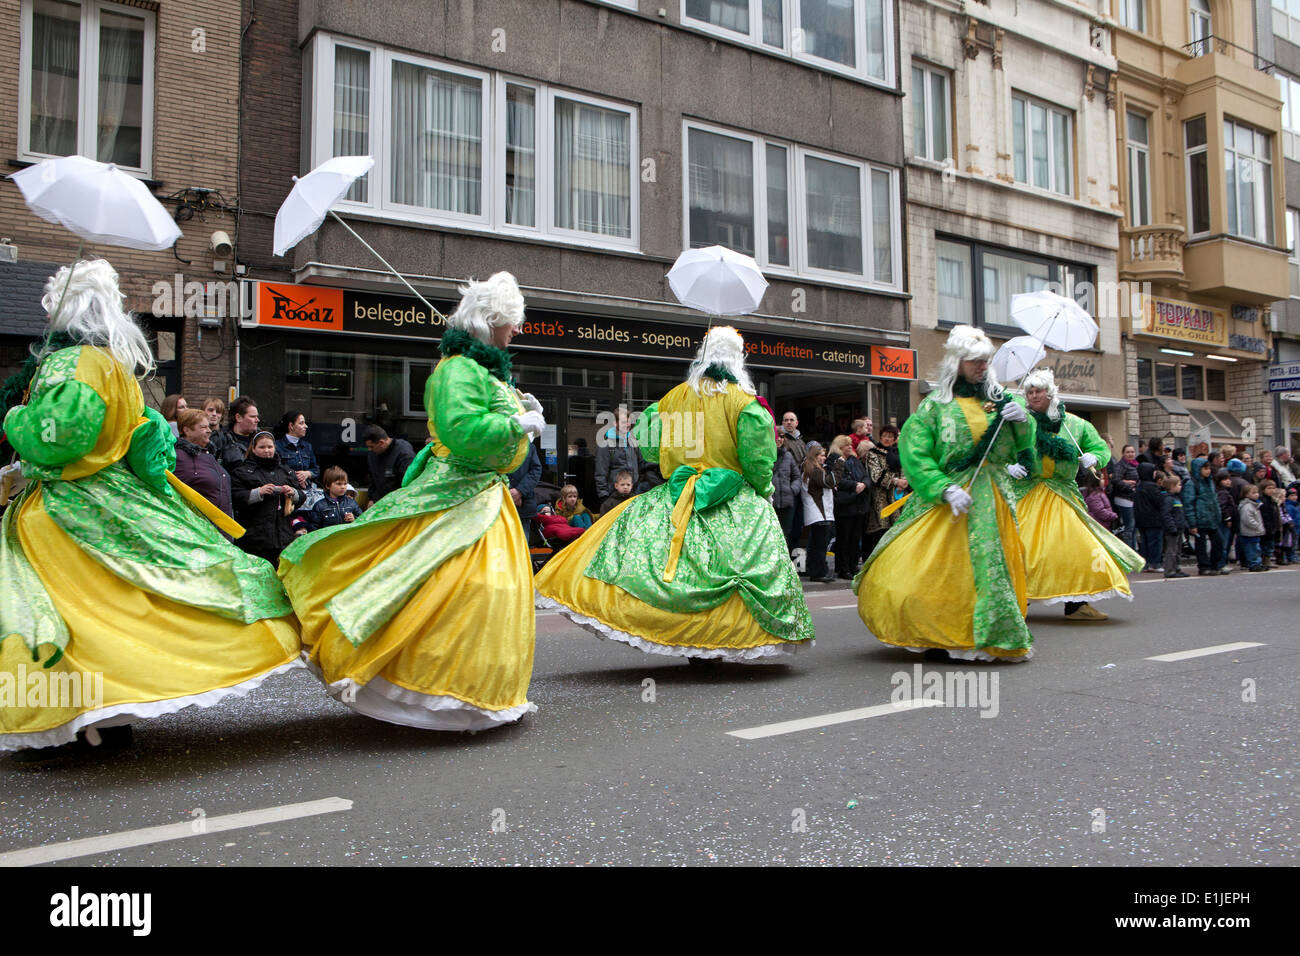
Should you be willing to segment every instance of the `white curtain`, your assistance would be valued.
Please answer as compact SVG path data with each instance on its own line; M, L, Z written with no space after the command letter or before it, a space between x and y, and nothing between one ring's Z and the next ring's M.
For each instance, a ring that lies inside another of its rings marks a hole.
M335 50L334 114L332 156L358 156L370 154L369 124L370 120L370 55L368 51L340 46ZM355 182L347 194L346 199L359 202L368 202L369 173Z
M143 21L108 11L100 11L97 154L99 160L135 167L142 166L144 31Z
M859 274L863 273L863 236L861 212L861 182L859 168L807 156L805 164L807 220L808 263L811 267Z
M475 216L481 215L482 149L482 84L479 80L394 61L392 86L391 197L393 202Z
M689 135L689 190L691 246L721 244L747 255L754 255L754 179L752 146L749 142L700 130L690 130Z
M855 17L853 0L800 0L800 24L804 37L804 53L852 67L856 66ZM868 0L868 24L874 14L876 18L876 30L883 38L883 29L879 22L881 0ZM877 68L883 75L883 58ZM874 48L869 41L869 50Z
M555 225L560 228L623 238L631 237L630 155L630 118L628 114L556 97L554 102L555 126Z
M38 0L33 9L30 132L30 149L35 152L56 155L68 155L78 152L77 138L80 62L80 10L76 5L50 0Z

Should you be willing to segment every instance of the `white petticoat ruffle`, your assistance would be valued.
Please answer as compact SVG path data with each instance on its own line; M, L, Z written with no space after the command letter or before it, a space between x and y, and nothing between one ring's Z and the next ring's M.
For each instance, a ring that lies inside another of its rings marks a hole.
M607 625L600 621L582 614L550 598L535 593L535 608L543 610L555 610L579 626L600 638L624 643L644 652L659 655L714 660L736 663L763 664L786 663L783 659L798 652L801 648L814 646L815 640L782 642L749 648L709 648L689 645L677 646L659 644Z
M1128 593L1117 589L1089 594L1060 596L1047 599L1032 599L1030 603L1037 603L1045 606L1066 603L1088 603L1092 601L1101 600L1117 597L1123 598L1131 602L1133 598L1132 592Z
M167 715L191 706L207 708L220 703L229 697L245 697L270 677L303 667L303 661L295 659L238 684L193 695L152 702L131 702L85 712L64 724L46 731L27 733L0 734L0 752L57 746L75 741L78 731L89 728L106 728L128 724L134 721Z
M916 647L890 644L891 647L901 647L909 652L918 653L923 653L930 650L946 650L950 659L977 662L1004 663L1017 663L1027 661L1033 657L1033 649L1029 648L1024 655L1015 657L1001 657L992 655L977 649L949 649L930 647Z
M536 704L529 702L514 707L496 711L478 708L450 695L430 695L403 688L377 675L365 684L359 684L349 677L324 686L328 695L358 713L389 723L421 729L454 732L478 732L514 722L538 710ZM323 681L321 670L315 663L308 660L304 651L304 660L311 671Z

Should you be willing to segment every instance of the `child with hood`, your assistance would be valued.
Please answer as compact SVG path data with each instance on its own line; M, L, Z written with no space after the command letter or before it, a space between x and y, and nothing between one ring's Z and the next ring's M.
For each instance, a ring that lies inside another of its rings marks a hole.
M1192 460L1191 478L1183 483L1182 498L1185 516L1195 539L1198 570L1198 575L1216 574L1220 558L1221 541L1219 534L1221 514L1210 462L1206 457L1197 457Z
M1184 512L1184 507L1181 495L1181 481L1176 474L1164 476L1159 483L1162 493L1160 500L1160 512L1163 531L1163 564L1165 579L1188 577L1178 566L1182 537L1189 527Z
M1164 523L1161 516L1161 488L1156 482L1157 473L1154 465L1142 461L1138 466L1139 480L1134 500L1135 520L1141 552L1146 561L1146 571L1155 573L1160 571L1163 559Z
M1225 466L1214 473L1217 499L1220 511L1220 523L1218 527L1220 540L1220 554L1217 570L1220 575L1230 574L1230 570L1227 566L1230 551L1234 540L1237 523L1237 510L1231 487L1231 475Z

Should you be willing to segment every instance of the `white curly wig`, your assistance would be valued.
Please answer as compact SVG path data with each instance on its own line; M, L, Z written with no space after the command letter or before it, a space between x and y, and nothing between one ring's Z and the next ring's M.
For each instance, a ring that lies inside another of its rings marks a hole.
M933 394L938 402L945 403L952 401L954 384L958 376L960 364L963 360L981 360L991 361L997 349L982 330L966 325L958 325L951 330L944 348L944 357L940 366L937 386ZM996 401L1002 397L1003 391L990 364L985 373L984 390L989 399Z
M477 340L485 344L492 344L491 328L507 325L517 326L523 323L525 303L515 277L509 272L501 271L482 281L470 281L459 289L463 297L457 308L448 318L448 326L469 332Z
M145 377L155 369L155 361L144 333L123 308L118 274L106 259L83 260L62 268L46 282L41 304L51 319L51 331L64 333L85 344L105 349L135 377ZM36 355L43 357L52 349L42 348Z
M709 330L688 370L686 383L699 395L726 392L726 382L719 382L705 376L704 372L712 365L718 365L734 375L741 390L749 394L756 394L756 389L744 363L744 340L735 328L728 326L718 326Z
M1046 414L1053 421L1060 419L1060 404L1058 396L1058 388L1055 382L1053 371L1049 368L1034 369L1024 380L1023 387L1026 393L1031 389L1040 389L1046 392L1050 399Z

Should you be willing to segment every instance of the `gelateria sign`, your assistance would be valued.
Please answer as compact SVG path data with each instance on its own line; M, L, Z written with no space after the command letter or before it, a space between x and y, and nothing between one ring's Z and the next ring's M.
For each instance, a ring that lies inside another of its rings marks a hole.
M414 298L318 286L270 282L258 282L252 321L243 324L278 329L408 338L435 342L443 336L443 319ZM522 331L511 341L511 349L531 349L642 358L691 361L707 329L702 327L619 317L599 316L528 309ZM746 345L747 361L750 366L788 371L809 371L908 380L916 379L916 354L914 350L742 330ZM454 308L454 303L434 302L446 312Z
M1140 331L1146 334L1211 346L1226 347L1228 343L1228 317L1225 310L1212 308L1189 302L1146 295L1141 296L1143 323Z

